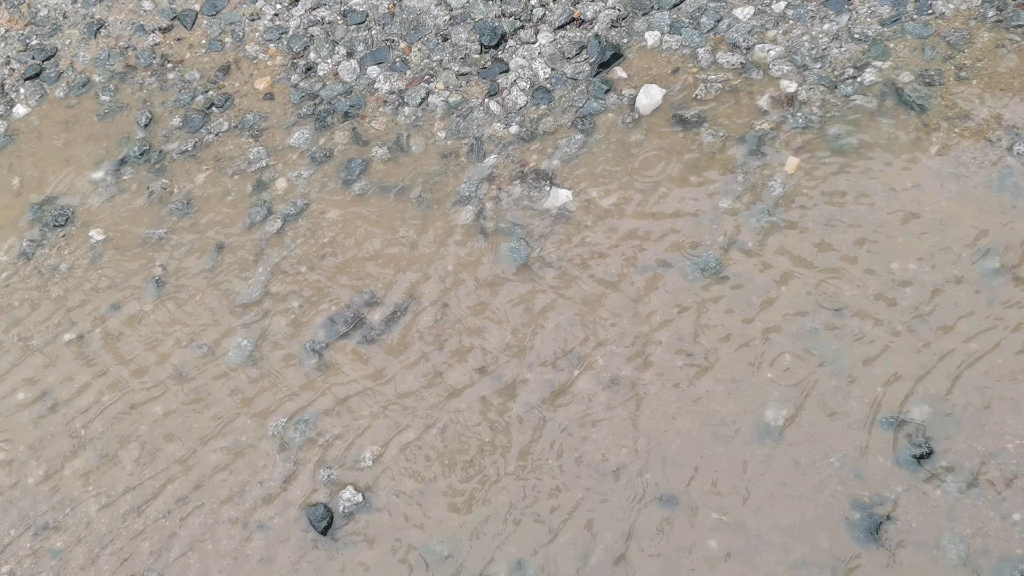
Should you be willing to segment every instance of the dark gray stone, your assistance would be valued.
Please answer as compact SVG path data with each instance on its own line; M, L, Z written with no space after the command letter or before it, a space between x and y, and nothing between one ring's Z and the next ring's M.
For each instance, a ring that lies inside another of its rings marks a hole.
M286 27L279 25L273 25L264 29L261 36L262 41L266 43L275 43L281 40L287 35L288 31Z
M143 163L148 159L152 148L150 143L145 139L140 138L135 141L127 151L127 155L130 160L137 163Z
M592 134L596 128L596 124L592 117L582 115L575 118L572 124L581 134L588 135Z
M201 6L200 12L205 16L210 17L216 16L228 7L229 3L229 0L205 0Z
M611 81L606 78L603 77L597 78L592 81L591 86L590 95L595 98L604 98L613 88Z
M173 201L168 204L165 210L167 215L179 218L183 218L193 213L194 208L190 198L186 198Z
M364 54L360 59L360 65L364 68L371 66L375 66L383 64L391 60L392 54L391 47L388 45L383 45Z
M144 48L137 51L135 55L137 61L140 67L145 68L149 68L156 64L158 58L156 52L150 48Z
M333 525L334 521L334 516L332 511L328 505L323 503L317 503L311 505L306 508L305 513L307 519L314 530L322 536L326 536Z
M229 75L232 68L231 62L225 62L217 68L212 76L210 81L215 84L221 83L225 81Z
M919 86L912 86L904 87L895 85L894 90L896 98L900 103L913 112L919 114L925 114L929 111L932 99L932 95L930 91Z
M187 133L195 133L202 129L208 121L209 116L205 111L189 108L185 111L184 118L185 126Z
M364 10L348 8L343 11L342 15L347 25L352 26L356 26L364 24L368 18L368 12Z
M719 276L725 272L725 265L721 258L714 252L708 250L703 252L691 260L690 265L694 271L704 278L710 278Z
M260 137L265 129L268 116L254 111L250 111L245 113L238 122L239 131L248 138L256 139Z
M469 138L466 144L465 155L467 161L478 164L483 162L486 158L485 146L482 137L478 136L474 136Z
M622 48L617 44L606 40L598 36L593 36L590 40L587 47L588 55L592 62L592 67L591 76L596 77L606 72L610 69L618 65L625 57Z
M369 166L369 161L365 158L353 158L348 160L339 175L341 185L350 186L358 181L367 170Z
M318 166L328 162L333 158L334 153L334 149L329 147L317 145L310 150L308 154L308 158L312 164Z
M250 228L266 220L270 215L272 211L272 204L269 200L263 199L259 199L252 204L248 213L245 223L245 228Z
M953 28L943 34L943 38L948 45L955 50L962 51L968 46L972 38L971 32L964 28Z
M42 83L48 86L55 85L61 79L63 72L58 68L44 70L39 79Z
M885 538L885 530L892 517L885 508L884 502L880 499L869 501L856 500L852 503L851 512L847 519L847 526L852 538L859 544L872 547L881 547Z
M827 9L834 13L838 14L844 12L847 8L847 4L846 0L826 0L823 5Z
M923 86L930 87L936 87L943 86L945 83L943 69L932 68L930 69L923 69L917 73L917 81Z
M317 340L321 340L328 343L346 338L354 333L364 325L366 310L379 304L380 299L376 292L369 290L362 293L325 319L318 328Z
M45 44L33 49L31 55L33 60L40 62L46 62L54 58L58 51L58 46L50 44Z
M43 66L36 61L25 68L22 74L22 80L26 81L33 80L40 77L43 71Z
M489 66L478 70L478 76L482 79L491 82L496 81L500 75L508 73L510 69L508 62L499 58L494 58Z
M548 88L543 86L539 86L532 92L531 99L534 104L546 106L554 102L554 96Z
M673 126L682 130L693 130L703 126L706 122L706 116L700 111L690 110L692 111L681 111L673 113L671 117L671 122Z
M48 218L50 226L54 228L62 228L67 226L73 220L74 214L74 210L71 206L65 205L58 205L51 210Z
M595 116L605 111L606 107L605 101L600 99L591 99L584 104L578 113L583 116Z
M304 214L308 210L309 202L304 199L297 199L286 204L279 214L284 223L296 220Z
M504 28L492 22L486 21L479 21L474 24L474 29L478 36L480 44L485 48L491 49L499 47L504 41L506 37L506 32Z
M191 9L184 9L177 12L176 17L179 23L188 31L193 30L198 16L198 11Z
M198 152L201 144L199 138L190 138L180 143L174 152L176 158L183 158L191 156Z
M136 126L142 130L146 130L151 124L153 120L153 115L151 111L147 109L143 109L136 115Z
M106 21L98 18L87 21L83 27L83 32L88 39L93 40L96 38L101 29L105 27Z

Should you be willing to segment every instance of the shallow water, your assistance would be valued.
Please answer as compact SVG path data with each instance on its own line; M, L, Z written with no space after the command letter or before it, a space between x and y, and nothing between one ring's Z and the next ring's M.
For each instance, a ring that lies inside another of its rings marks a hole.
M374 193L357 197L338 184L337 172L348 158L371 153L350 144L347 126L319 137L336 148L334 161L311 172L306 150L285 147L287 104L237 96L231 120L252 109L275 112L261 143L272 151L267 190L254 196L244 158L251 143L232 133L158 176L134 166L118 177L105 170L137 137L133 111L99 123L92 93L75 105L51 100L0 159L0 180L9 197L0 216L0 334L0 503L0 560L19 574L254 573L489 574L870 574L889 568L904 574L1006 574L1024 553L1023 422L1024 320L1022 166L1002 145L969 130L997 113L1003 126L1024 123L1018 90L1004 74L1016 61L995 60L970 83L950 87L937 111L920 119L895 105L849 113L819 130L796 132L771 124L778 135L752 154L744 133L763 116L753 105L765 87L747 84L699 106L725 138L718 145L669 127L674 107L692 107L693 78L653 60L636 62L633 75L674 88L661 108L628 130L607 114L580 154L551 161L563 132L506 150L522 168L553 166L557 185L573 191L573 202L552 212L505 171L493 179L480 212L451 205L467 165L462 142L440 142L369 168ZM367 321L380 326L398 303L409 302L408 312L373 343L358 343L366 325L326 347L323 362L310 362L302 348L327 318L370 289L381 302L366 309ZM74 224L51 236L29 263L16 257L18 244L33 228L25 214L47 194L75 207ZM349 483L366 494L369 504L325 539L310 529L302 510L316 500L332 503ZM257 197L268 198L277 214L292 200L306 199L310 208L272 234L244 222ZM885 430L878 419L898 414L923 423L935 454L919 462L902 457L905 427ZM530 245L529 263L513 271L499 253L519 236ZM865 509L890 516L879 534L864 534ZM394 128L359 125L374 142L391 142ZM830 146L826 133L835 124L856 142ZM725 271L708 275L706 253L720 255ZM188 198L192 214L171 214L170 203ZM802 160L795 175L781 169L790 154ZM160 147L182 139L157 133L149 138ZM238 81L245 86L259 73L241 68ZM88 234L98 227L107 238L94 244ZM153 108L158 120L178 111Z

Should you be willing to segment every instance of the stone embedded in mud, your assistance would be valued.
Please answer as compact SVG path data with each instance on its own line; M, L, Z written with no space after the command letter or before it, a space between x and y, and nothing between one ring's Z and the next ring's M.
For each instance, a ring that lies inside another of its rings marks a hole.
M327 345L325 341L317 339L310 339L303 344L302 351L302 358L306 364L316 364L323 361Z
M161 295L165 289L166 283L162 276L158 275L154 275L147 283L147 294L152 297L157 297Z
M202 5L200 11L204 16L211 17L216 16L229 6L229 0L205 0Z
M350 26L356 26L364 24L368 18L368 12L364 10L348 8L342 12L342 16L345 20L346 24Z
M356 468L364 469L371 467L382 454L383 452L383 448L376 446L369 446L364 450L356 464Z
M945 83L943 69L931 68L919 71L916 77L918 82L923 86L930 87L936 87L943 86Z
M26 238L19 243L18 250L18 256L28 261L32 259L40 247L40 242L34 239Z
M303 149L308 148L312 143L314 135L313 131L308 128L301 128L294 131L289 137L286 142L287 146Z
M174 153L177 158L183 158L191 156L198 152L201 143L198 138L192 138L184 141L179 144Z
M334 156L334 149L329 147L319 145L314 147L309 151L308 156L309 160L313 165L318 166L328 162Z
M931 458L934 454L934 450L927 438L921 437L909 439L907 443L907 456L914 460L919 462Z
M202 129L208 121L209 116L205 111L189 108L185 110L184 119L184 123L187 133L195 133Z
M22 80L26 81L33 80L40 77L43 72L43 68L41 64L37 62L33 62L26 67L22 73Z
M272 204L269 200L261 199L254 202L250 208L245 223L245 228L250 228L266 220L272 212Z
M592 61L591 77L596 77L606 72L617 65L623 60L625 56L621 46L595 35L590 40L587 47L588 55Z
M596 124L590 116L581 115L575 118L572 124L581 134L588 135L592 134L596 128Z
M186 31L192 31L197 20L198 16L198 12L193 9L184 9L177 12L176 18L180 24L184 27Z
M702 112L693 110L689 111L681 111L673 113L671 120L672 125L677 128L687 131L696 129L702 126L706 123L706 117Z
M259 146L249 148L246 154L245 161L248 167L248 172L255 172L269 166L269 154L265 147Z
M851 512L847 518L847 527L853 539L860 544L875 547L881 546L885 539L885 531L887 526L893 518L886 509L885 503L880 498L872 501L855 500L851 506Z
M326 536L333 525L334 520L334 516L332 511L328 505L323 503L317 503L311 505L306 508L305 513L307 519L315 531L322 536Z
M365 158L353 158L348 160L339 174L339 178L342 185L350 186L358 181L367 170L370 162Z
M65 205L58 205L51 210L49 214L49 223L52 228L62 228L67 226L72 220L74 216L74 210L71 206Z
M952 48L957 51L964 51L970 42L972 37L971 32L964 28L953 28L949 30L942 36L946 43Z
M106 24L106 20L97 18L92 20L87 21L83 27L83 31L86 37L91 40L95 40L100 30L104 28Z
M721 275L725 270L725 265L721 258L714 252L709 250L703 252L690 262L695 271L705 278L710 278Z
M324 320L319 327L320 341L329 342L346 338L364 325L365 321L365 313L368 308L378 305L380 300L378 295L372 289L362 293Z
M906 87L898 86L894 86L894 90L896 98L901 104L913 112L919 114L925 114L929 111L932 99L932 93L926 89L919 86L910 86Z
M251 362L254 357L256 344L253 339L246 337L240 337L233 342L226 357L227 363L237 366Z
M521 235L516 235L512 240L501 244L499 248L499 259L502 264L514 271L523 266L528 264L532 247L528 241Z
M648 115L661 105L664 95L668 91L655 84L645 84L639 91L636 97L635 106L637 112L644 116Z
M299 198L290 202L280 211L280 216L284 222L294 221L300 217L308 210L309 204L307 200Z

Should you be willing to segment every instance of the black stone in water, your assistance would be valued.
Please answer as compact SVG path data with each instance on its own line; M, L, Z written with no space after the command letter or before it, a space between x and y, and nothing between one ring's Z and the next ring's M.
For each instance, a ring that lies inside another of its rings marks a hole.
M204 16L211 17L216 16L229 6L229 0L205 0L201 7L200 11Z
M543 86L538 86L533 92L531 98L534 103L540 105L550 105L554 100L554 96L549 89Z
M886 524L893 519L890 514L877 511L879 507L866 502L854 502L851 513L847 520L847 526L854 540L861 544L876 547L881 545L884 537L883 532Z
M364 158L353 158L348 160L339 175L340 181L342 185L349 186L357 182L362 175L367 171L369 164L368 160Z
M489 66L478 71L478 76L482 79L488 81L495 81L501 75L508 73L510 69L508 62L499 58L495 58Z
M180 24L188 31L192 30L197 20L198 12L192 9L182 9L175 15Z
M323 503L317 503L309 506L305 509L305 514L311 526L316 532L322 536L326 536L333 525L334 520L334 516L332 511L328 505Z
M224 81L228 76L231 70L231 62L225 62L220 66L216 69L211 79L212 83L220 83Z
M99 32L105 25L106 21L102 19L94 19L89 21L84 25L83 30L88 39L93 40L96 38Z
M81 96L85 94L91 86L92 83L90 78L86 76L77 76L69 85L69 95L76 97Z
M598 36L593 36L589 42L587 47L588 53L593 62L593 66L591 75L594 77L601 75L617 65L624 59L624 54L622 48L617 44L603 39Z
M215 95L210 104L211 109L216 112L222 112L230 108L233 103L233 96L227 92L222 92Z
M683 111L679 112L675 112L670 119L674 127L684 130L692 130L700 127L706 122L706 118L704 114L698 111Z
M371 142L369 140L362 136L360 132L354 127L351 130L351 140L353 144L359 147L365 147L369 146Z

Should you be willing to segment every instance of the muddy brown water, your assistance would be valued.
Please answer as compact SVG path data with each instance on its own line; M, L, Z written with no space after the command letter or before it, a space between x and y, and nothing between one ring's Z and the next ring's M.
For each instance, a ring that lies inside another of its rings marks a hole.
M280 574L875 574L998 574L1022 555L1024 495L1019 479L1024 451L1024 319L1022 170L1000 144L964 129L998 113L1007 126L1023 121L1017 87L1002 84L1017 60L1013 55L993 62L977 82L948 88L949 105L922 119L890 105L881 112L852 110L840 120L860 142L857 150L836 153L822 131L780 132L757 158L735 139L763 116L752 106L764 85L727 91L706 107L710 121L728 135L721 149L704 147L696 133L668 129L673 106L687 104L685 75L649 74L664 85L681 84L657 112L626 131L609 115L580 156L556 167L558 184L574 191L573 209L556 215L524 205L500 177L490 188L489 220L471 220L450 202L466 164L448 154L462 143L429 143L423 152L371 167L376 193L356 198L337 185L337 166L356 153L338 131L336 161L308 175L304 151L284 147L286 104L240 100L232 114L259 106L278 112L263 143L274 150L270 197L277 211L295 197L310 200L309 211L263 244L242 223L253 197L242 159L249 144L233 136L155 177L141 169L112 185L101 169L135 137L134 112L97 124L95 98L48 103L19 126L18 144L0 156L4 209L0 213L0 375L0 560L5 574ZM393 303L412 298L409 314L377 344L335 342L318 370L302 363L301 346L322 319L368 288L384 300L369 316L379 321ZM31 228L24 214L47 193L76 206L75 224L27 262L16 258L17 244ZM369 505L324 539L310 530L302 511L312 501L330 502L349 484L366 493ZM894 413L923 421L936 454L916 466L895 458L893 436L877 420ZM523 224L534 249L528 265L512 273L497 258L507 219ZM879 545L857 539L849 527L855 501L874 501L889 515ZM695 273L692 260L708 249L722 255L726 272L709 280ZM560 134L515 149L524 166L541 165ZM239 304L262 265L274 264L262 298ZM181 219L165 213L167 201L190 196L195 212ZM241 337L256 343L250 361L231 355ZM792 177L780 169L791 153L803 161ZM156 298L145 287L155 274L166 282ZM161 178L171 189L151 197L146 186ZM372 446L382 451L371 467L358 462ZM148 229L168 229L162 242L143 238ZM219 241L225 248L213 267L208 257ZM97 227L108 237L94 245L87 234ZM324 466L334 467L336 480L321 481Z

